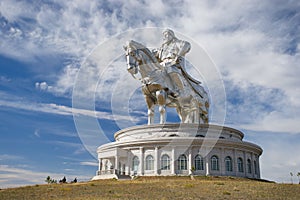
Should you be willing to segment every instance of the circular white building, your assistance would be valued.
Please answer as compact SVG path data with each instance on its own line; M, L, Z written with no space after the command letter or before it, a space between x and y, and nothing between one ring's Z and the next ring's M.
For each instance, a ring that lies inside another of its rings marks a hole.
M133 176L168 176L183 175L230 176L254 178L259 179L260 175L259 158L262 153L262 148L255 144L243 141L244 134L240 131L232 128L208 124L156 124L152 125L145 125L132 127L115 132L115 141L101 146L97 150L99 162L99 168L93 180L113 178L123 178Z

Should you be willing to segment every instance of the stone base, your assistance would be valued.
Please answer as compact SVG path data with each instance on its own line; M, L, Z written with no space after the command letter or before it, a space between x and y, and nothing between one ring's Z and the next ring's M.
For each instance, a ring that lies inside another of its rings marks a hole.
M97 175L92 178L92 180L96 180L107 179L118 179L118 178L116 174L108 174L106 175Z
M99 162L99 168L96 175L93 179L100 179L115 178L121 175L134 176L159 176L182 175L188 175L192 174L197 175L228 176L255 178L259 179L260 175L259 158L262 153L262 149L255 144L243 141L244 134L242 132L232 128L214 125L182 124L158 124L150 125L136 126L121 130L115 133L116 142L113 142L100 146L97 150Z

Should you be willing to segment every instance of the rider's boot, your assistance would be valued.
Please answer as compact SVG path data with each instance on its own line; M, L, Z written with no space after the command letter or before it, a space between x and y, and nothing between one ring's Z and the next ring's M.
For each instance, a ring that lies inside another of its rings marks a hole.
M177 97L178 97L181 92L182 90L183 92L184 86L181 79L179 74L177 73L171 73L169 74L173 82L173 86L174 84L172 91L171 90L171 95L176 98Z

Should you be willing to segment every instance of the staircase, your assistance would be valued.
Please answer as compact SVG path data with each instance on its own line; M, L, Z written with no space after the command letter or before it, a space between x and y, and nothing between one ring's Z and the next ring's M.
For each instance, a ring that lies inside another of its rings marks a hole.
M117 175L119 181L120 180L131 180L132 179L131 176L127 175Z

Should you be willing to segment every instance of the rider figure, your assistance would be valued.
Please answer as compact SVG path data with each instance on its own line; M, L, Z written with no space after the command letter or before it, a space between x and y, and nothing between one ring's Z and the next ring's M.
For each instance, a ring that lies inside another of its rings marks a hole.
M191 45L186 41L180 40L176 38L174 33L171 29L166 29L163 33L163 43L161 47L159 48L157 52L154 52L160 63L166 70L167 73L170 77L173 84L172 93L173 91L173 96L177 97L179 95L180 91L184 90L183 75L184 72L185 74L184 63L184 59L185 54L189 52Z

